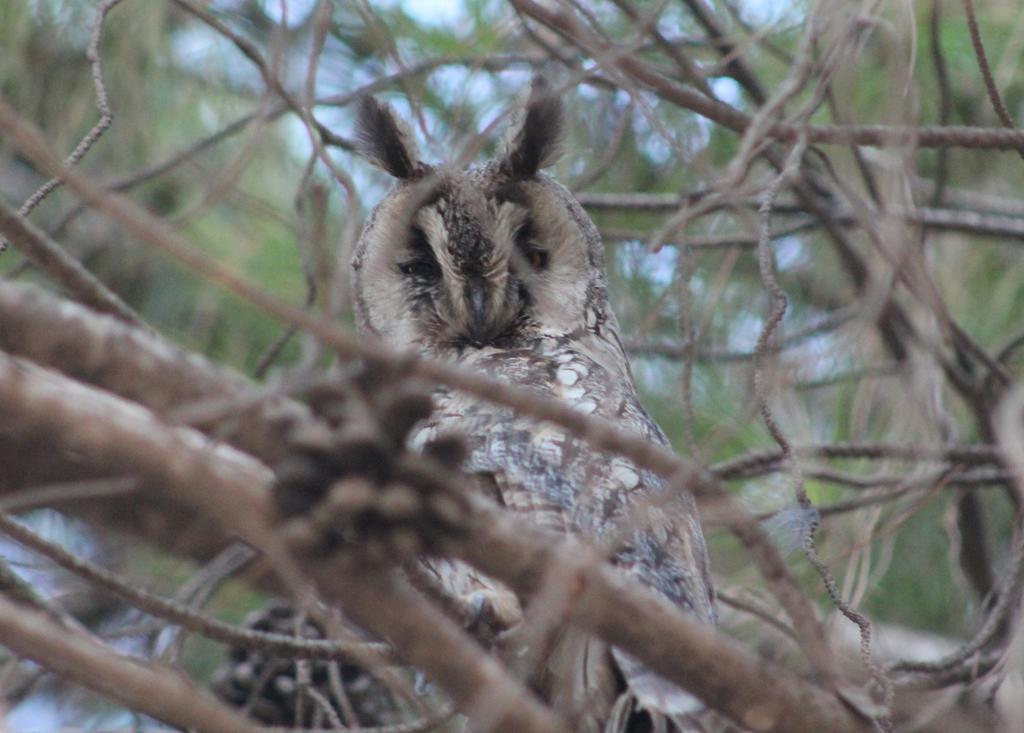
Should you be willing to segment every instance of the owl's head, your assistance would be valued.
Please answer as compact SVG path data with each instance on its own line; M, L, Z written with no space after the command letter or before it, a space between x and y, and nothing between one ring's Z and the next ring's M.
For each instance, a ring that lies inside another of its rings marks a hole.
M608 317L603 252L597 229L567 190L541 171L556 160L562 123L561 101L542 80L535 79L526 106L501 155L482 166L458 171L449 166L431 166L420 161L411 132L388 105L367 97L359 109L357 137L363 155L398 181L367 221L353 259L353 292L359 328L397 347L437 353L477 348L522 346L537 338L569 336L600 328Z

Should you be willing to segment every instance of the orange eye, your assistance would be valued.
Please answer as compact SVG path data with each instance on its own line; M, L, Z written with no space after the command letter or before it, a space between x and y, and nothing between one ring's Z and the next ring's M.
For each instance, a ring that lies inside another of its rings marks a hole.
M548 253L541 249L532 248L526 251L527 260L534 269L539 270L543 269L547 266L548 260Z

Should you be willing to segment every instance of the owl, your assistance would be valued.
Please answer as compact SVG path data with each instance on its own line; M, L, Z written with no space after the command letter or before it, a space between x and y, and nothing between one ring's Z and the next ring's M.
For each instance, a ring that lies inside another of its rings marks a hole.
M387 104L366 97L359 108L356 139L363 155L397 181L367 221L352 260L354 306L359 332L400 349L414 349L426 357L447 360L562 402L583 413L606 418L658 445L668 445L666 437L640 404L609 299L602 241L594 224L568 190L542 171L556 161L563 122L561 100L538 76L499 156L483 165L464 169L421 162L410 130ZM440 388L435 395L435 412L414 432L413 448L449 431L464 435L470 448L464 468L485 495L531 521L604 550L617 566L706 624L717 623L706 548L693 497L670 488L662 478L624 458L608 455L568 432L457 391ZM627 654L567 629L554 643L533 686L588 731L632 730L638 716L654 729L685 728L699 704L689 694L657 676ZM442 585L499 624L511 628L523 617L519 601L497 582L455 561L433 560L426 565Z

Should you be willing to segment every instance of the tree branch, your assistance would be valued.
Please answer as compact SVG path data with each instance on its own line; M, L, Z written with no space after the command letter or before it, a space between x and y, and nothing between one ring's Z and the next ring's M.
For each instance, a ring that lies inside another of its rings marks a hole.
M578 588L568 612L569 618L636 656L748 728L759 731L867 731L870 727L833 695L779 668L766 664L714 631L672 608L639 583L625 578L577 547L559 546L544 532L477 499L467 541L451 545L459 556L525 594L538 587L548 567L572 567ZM24 445L36 445L45 450L72 449L87 453L114 471L138 470L161 496L215 517L220 524L275 555L275 534L270 527L269 473L255 462L225 447L212 447L189 429L167 427L145 410L25 363L0 356L0 398L7 408L6 430L17 434ZM504 717L494 730L551 731L559 729L470 639L389 572L368 576L364 567L342 557L329 562L305 563L328 599L339 600L357 622L394 643L399 654L432 677L449 692L464 711L488 716L495 711L479 711L480 701L505 700ZM168 544L173 527L149 539ZM762 685L765 678L774 680L771 690Z
M144 329L148 328L134 311L76 260L22 215L0 199L0 232L22 252L28 260L49 277L71 297L101 312L108 313L125 322Z
M6 406L4 432L15 437L20 444L42 450L76 451L113 470L137 472L155 496L215 520L224 535L232 532L265 551L271 562L283 562L279 538L272 526L274 515L270 495L273 475L253 459L224 445L210 445L203 435L191 429L168 427L146 409L19 360L0 354L0 402ZM398 654L422 671L450 694L461 710L483 722L486 731L553 733L564 730L561 722L445 616L389 573L367 574L365 564L338 563L306 562L306 566L328 600L339 602L358 624L393 643ZM147 532L147 539L173 547L180 528L168 525L161 534ZM498 706L490 711L478 707L484 703Z
M56 298L33 287L0 281L0 350L16 354L142 404L162 416L214 400L229 400L233 409L223 410L196 426L270 464L282 456L282 436L287 428L311 417L305 405L260 390L238 373L213 364L198 354L185 352L159 336L135 329L71 303Z
M18 655L32 660L52 671L103 696L177 727L194 729L203 733L256 733L256 727L237 713L215 700L176 671L119 654L83 632L57 623L43 613L15 603L0 595L0 643Z

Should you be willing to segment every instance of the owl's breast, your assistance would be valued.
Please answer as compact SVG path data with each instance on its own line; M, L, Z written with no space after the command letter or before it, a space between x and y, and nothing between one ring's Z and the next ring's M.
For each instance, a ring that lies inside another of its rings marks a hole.
M525 416L513 410L457 391L443 390L437 394L435 413L414 438L420 444L440 433L453 432L463 435L470 449L464 470L486 476L505 506L530 517L533 522L561 533L574 532L603 547L625 567L679 605L686 606L706 621L714 618L705 545L693 497L673 489L661 477L626 458L602 451L557 425ZM618 428L662 446L668 440L640 404L630 379L612 371L570 345L555 345L549 348L482 349L467 353L461 362L494 378L531 390L546 399L555 399L580 412L609 420Z
M458 391L446 390L437 393L435 414L414 439L421 444L438 433L449 431L461 433L469 443L470 452L466 467L471 472L492 474L505 489L506 504L515 505L520 501L517 494L526 493L564 511L569 526L592 529L616 518L631 494L663 485L659 477L638 467L625 458L608 455L559 426L525 416L508 407L495 405ZM640 405L631 382L619 373L613 373L573 346L542 342L527 349L480 349L464 354L461 363L510 384L529 389L545 399L554 399L581 413L611 420L618 426L662 445L667 440Z

